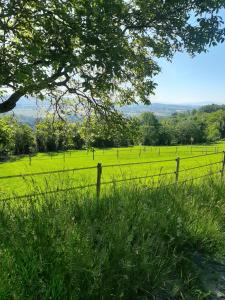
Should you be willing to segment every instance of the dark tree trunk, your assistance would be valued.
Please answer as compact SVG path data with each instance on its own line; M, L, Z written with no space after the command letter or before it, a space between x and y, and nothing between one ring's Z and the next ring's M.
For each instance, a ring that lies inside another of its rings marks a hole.
M18 92L14 92L8 99L1 103L0 104L0 113L5 113L10 111L16 107L16 104L19 99L24 95L24 93L20 91L16 91Z

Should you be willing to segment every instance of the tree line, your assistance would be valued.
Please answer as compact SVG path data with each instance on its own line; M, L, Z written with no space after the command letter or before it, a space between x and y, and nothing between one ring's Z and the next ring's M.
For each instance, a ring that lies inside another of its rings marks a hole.
M225 138L225 105L208 105L202 107L198 110L194 110L183 113L175 113L170 117L159 119L151 112L146 112L136 117L125 118L120 122L109 122L103 119L99 119L94 115L87 120L72 122L66 122L59 119L55 120L50 116L36 122L34 126L27 125L17 121L15 117L7 116L0 118L0 155L5 156L25 154L30 154L40 152L63 151L73 149L84 149L92 147L102 148L111 147L117 147L135 145L168 145L191 144L211 143Z

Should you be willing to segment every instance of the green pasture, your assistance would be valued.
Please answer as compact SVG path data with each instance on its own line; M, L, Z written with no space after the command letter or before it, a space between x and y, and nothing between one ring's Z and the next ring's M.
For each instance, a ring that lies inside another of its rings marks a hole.
M87 193L82 195L76 191L63 193L56 193L35 197L28 197L22 201L6 201L0 201L0 240L0 300L19 299L41 299L45 300L68 299L88 300L93 299L144 299L148 300L159 299L193 300L222 299L224 294L224 274L225 245L224 241L225 229L225 207L224 203L225 185L214 176L196 184L190 182L176 186L159 187L158 189L144 189L139 185L125 184L104 195L97 201L95 196Z
M47 175L15 178L0 180L1 192L0 200L15 195L52 191L58 188L68 188L87 184L96 183L96 166L99 161L103 164L102 182L140 177L144 178L102 186L101 198L97 198L91 189L83 189L82 193L75 190L46 194L9 201L0 201L0 237L1 241L0 252L0 300L15 299L110 299L211 299L219 293L224 296L224 286L218 284L224 277L224 266L225 254L224 233L225 208L224 201L225 187L219 176L207 176L196 184L191 181L177 185L167 185L175 180L176 157L180 156L180 181L186 180L221 170L224 145L219 143L218 147L141 147L121 149L96 150L94 161L91 152L75 151L53 155L39 154L32 158L30 166L29 156L0 164L1 176L94 166L94 169ZM172 171L172 175L149 178L150 175ZM142 164L135 165L117 166L124 163L147 162ZM216 162L220 164L201 168L202 165ZM158 189L148 189L155 184ZM189 168L196 168L189 171L184 171Z
M126 179L132 179L129 183L133 185L141 183L146 186L153 186L161 183L166 184L175 181L176 158L180 156L180 169L179 180L181 181L197 177L212 172L216 172L221 170L223 155L222 151L225 150L225 141L217 144L208 146L176 146L164 147L138 146L125 148L101 149L95 149L94 158L92 151L83 150L81 151L69 151L62 153L58 153L46 154L40 153L34 156L30 160L29 156L14 158L9 161L0 163L0 177L21 174L29 174L39 172L43 172L81 168L94 167L93 169L83 170L77 170L69 172L25 177L0 179L0 197L3 198L15 195L21 195L39 191L39 189L52 190L59 188L67 188L92 184L96 184L96 176L97 172L96 167L98 163L102 163L103 168L102 173L102 182L115 181ZM201 167L203 164L218 163L207 167ZM156 174L161 174L161 176L151 176ZM140 179L133 179L131 178L144 177ZM164 175L163 174L172 172L172 174ZM192 170L186 170L189 168L196 168ZM133 163L144 163L142 164L132 164ZM111 185L102 185L105 187Z

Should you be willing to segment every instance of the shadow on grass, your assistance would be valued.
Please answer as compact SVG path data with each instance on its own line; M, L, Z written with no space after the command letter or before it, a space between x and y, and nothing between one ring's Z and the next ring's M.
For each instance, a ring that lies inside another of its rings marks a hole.
M210 179L197 185L187 183L182 185L165 187L161 186L157 189L147 189L142 186L123 185L112 189L98 200L88 191L58 193L35 198L29 198L21 203L15 202L1 203L0 210L0 299L137 299L203 299L203 295L207 292L200 282L197 253L201 253L201 257L213 257L223 254L224 221L225 211L220 208L224 206L225 185L217 180Z

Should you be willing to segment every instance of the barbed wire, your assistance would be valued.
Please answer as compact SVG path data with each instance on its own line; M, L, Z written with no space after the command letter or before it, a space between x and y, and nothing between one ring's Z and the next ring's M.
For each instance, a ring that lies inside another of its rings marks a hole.
M104 168L112 167L125 166L134 165L149 164L159 163L168 162L172 162L172 161L174 162L175 161L174 157L173 159L163 160L151 161L139 162L127 163L115 164L107 165L103 165Z
M143 176L136 177L132 177L123 179L115 180L105 182L101 182L101 185L111 184L116 183L128 181L130 181L144 179L157 177L162 176L171 175L175 173L173 170L172 172L168 172L155 174Z
M76 151L71 152L67 151L69 152L60 152L56 154L51 154L47 153L48 157L36 157L36 155L19 155L10 157L6 156L0 156L0 160L11 161L15 161L19 158L20 159L26 158L24 159L35 159L35 161L52 160L56 159L57 160L62 159L62 160L66 158L67 159L74 158L74 155L70 155L76 153ZM137 149L130 148L130 152L135 151L142 152L146 153L147 151L148 153L155 152L156 154L158 150L161 154L175 154L189 152L193 153L214 152L211 154L218 154L219 152L217 151L209 150L205 148L201 148L205 150L199 150L199 151L191 149L192 148L183 149L179 149L179 145L177 150L174 145L174 149L176 151L162 151L166 149L164 149L159 147L158 148L154 148L156 146L152 146L151 150L148 149L143 148ZM113 150L109 149L105 148L107 149L95 149L95 155L96 157L100 156L104 156L108 152L106 151ZM87 152L85 153L81 153L83 154L78 156L80 157L85 157L90 154L91 156L92 152L91 150L77 150L77 152L80 151ZM125 149L121 148L123 149L117 148L119 149L113 149L115 152L113 153L108 154L110 155L116 155L118 150L120 152L124 151L129 152L129 148ZM103 154L97 154L102 151L106 153ZM153 148L155 150L153 152L152 150ZM21 162L25 162L22 159ZM212 147L214 146L209 146Z
M12 175L0 176L0 180L5 179L19 178L36 176L52 174L69 172L80 171L92 169L94 169L97 167L95 166L91 166L89 167L75 168L69 169L65 169L49 171L40 172L30 173L18 174ZM138 165L149 164L162 163L169 162L173 162L175 161L174 157L173 159L163 160L148 161L142 162L125 163L117 164L103 165L102 167L104 168L124 166L129 166ZM193 159L206 156L215 155L223 153L223 151L216 153L206 154L195 156L186 157L180 158L180 160ZM214 164L216 163L210 163L212 164L207 164L209 165ZM191 170L191 168L187 169L184 170ZM198 166L194 167L192 168L198 168L196 167Z
M167 187L179 184L179 185L187 182L192 181L203 178L212 176L217 174L221 174L221 170L220 170L216 172L211 172L207 174L195 177L190 178L185 180L180 181L171 183L170 184L162 185L155 187L151 187L145 189L159 189L157 188Z
M89 167L77 168L67 169L57 170L41 172L31 173L19 174L3 176L0 176L0 180L5 179L17 178L22 177L30 177L44 175L60 173L70 172L79 171L94 169L96 169L96 166L91 166Z
M217 162L211 163L203 165L199 165L194 167L182 169L179 170L179 174L181 172L183 172L196 169L205 167L218 164L223 162L224 161L219 161Z
M183 160L195 158L206 156L208 156L221 154L225 151L220 151L216 153L211 153L205 154L194 156L185 157L181 158Z
M1 199L0 198L0 202L2 202L14 200L19 200L27 198L37 197L55 193L66 192L74 190L84 189L92 187L96 187L95 183L87 185L84 185L73 187L62 189L57 188L56 190L42 192L36 193L27 194L19 196L12 196L7 198ZM129 181L144 179L157 177L169 175L176 174L176 172L167 172L165 173L161 173L144 176L137 177L133 177L117 180L116 180L101 182L101 185L115 184L118 183ZM165 185L164 184L163 187L167 187L171 185L177 184L181 184L190 181L214 175L221 173L221 170L220 170L216 172L212 172L200 176L184 180L185 181L177 181L171 184ZM162 186L158 186L160 187L150 187L149 189L157 188L162 187Z
M95 184L90 184L88 185L72 187L63 189L57 189L55 190L42 192L36 193L27 194L19 196L10 197L2 199L0 199L1 202L20 199L28 198L37 197L50 194L58 193L62 192L66 192L79 189L94 187L97 185Z

